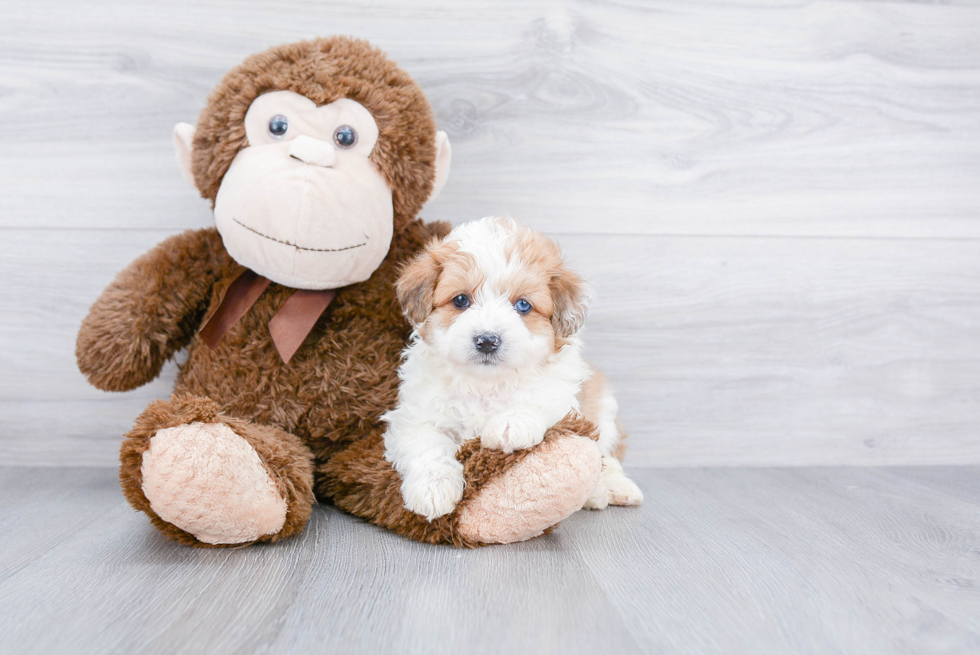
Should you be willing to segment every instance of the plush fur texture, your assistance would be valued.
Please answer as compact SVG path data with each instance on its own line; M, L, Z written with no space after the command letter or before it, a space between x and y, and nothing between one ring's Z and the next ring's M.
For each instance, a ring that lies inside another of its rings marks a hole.
M292 91L313 100L319 107L344 97L354 100L369 110L379 125L379 140L370 157L392 188L396 232L415 217L432 191L434 178L436 125L430 106L421 89L411 77L381 51L362 40L344 37L333 37L282 45L254 55L229 72L212 92L196 126L192 156L192 166L196 185L202 196L214 202L222 180L238 151L247 144L244 117L251 103L262 94L277 91Z
M140 458L154 432L147 419L158 429L194 422L227 422L242 436L276 427L280 438L302 446L300 460L287 462L287 469L299 467L311 451L319 465L380 426L379 416L393 405L397 395L397 365L410 329L395 298L394 284L399 266L433 237L448 231L447 226L413 221L396 235L389 255L369 281L341 290L288 365L283 363L268 332L268 322L293 290L273 284L213 350L192 335L220 303L223 294L244 269L226 254L214 229L191 231L169 238L123 271L104 293L82 325L77 346L79 366L94 385L107 390L123 390L151 380L180 344L192 340L175 386L175 400L148 408L124 443L122 478L129 499L140 509L153 511L141 490ZM211 287L198 306L189 305L198 287ZM322 499L328 481L318 476L317 488ZM176 415L160 417L159 413L173 407ZM185 320L178 320L170 312L181 312ZM307 500L302 524L310 513ZM197 544L191 534L181 540ZM200 411L188 410L188 402ZM187 252L200 254L187 259Z
M154 511L143 489L143 454L151 447L151 441L158 432L197 423L221 423L228 427L254 449L275 483L280 495L286 502L286 517L281 529L276 533L259 536L255 541L273 541L299 533L308 520L314 496L311 486L313 470L312 454L303 442L295 436L271 426L262 426L226 415L214 401L185 394L175 394L170 400L153 402L137 419L133 428L126 436L121 449L120 481L125 496L133 507L146 513L156 527L169 537L187 545L200 546L228 545L201 541L193 534L165 520ZM220 540L227 535L214 535ZM239 529L233 526L232 533Z
M95 387L108 391L129 391L156 379L168 358L191 342L202 322L203 315L212 299L215 283L221 275L219 268L231 266L216 229L179 234L166 240L125 268L101 295L82 323L76 343L76 355L79 368Z
M498 543L515 543L541 534L582 507L591 489L597 485L601 474L601 459L598 452L586 438L548 439L541 447L529 452L521 467L512 468L487 483L479 497L463 506L459 514L458 525L461 531L481 541L493 540Z
M594 425L581 417L569 417L550 430L539 448L507 454L470 445L457 453L467 483L457 511L431 523L401 507L398 476L384 457L380 416L395 405L398 387L397 366L411 328L403 316L394 287L400 268L426 243L449 232L447 224L425 224L414 217L432 188L435 127L430 107L416 84L379 51L358 40L333 38L282 46L254 56L228 74L210 97L198 123L193 152L193 176L203 196L213 201L227 168L246 140L242 120L251 101L261 93L282 89L300 93L320 104L348 96L371 110L381 134L371 157L393 189L394 233L388 254L369 280L342 288L287 365L283 362L270 337L268 323L294 290L273 283L213 351L196 335L244 268L229 256L216 229L189 231L169 238L122 271L97 300L80 328L76 349L79 368L94 386L109 391L125 391L149 382L179 349L188 348L170 400L152 403L137 420L121 446L120 481L128 501L166 535L190 546L214 546L157 514L144 491L143 458L158 432L193 424L223 424L215 433L225 438L232 432L254 450L286 504L286 516L279 532L257 536L256 541L275 541L303 530L315 497L418 541L469 546L535 536L542 528L536 523L523 530L505 522L514 519L511 505L502 508L505 518L477 534L460 527L458 514L490 484L521 464L526 456L556 440L573 439L587 447L548 450L540 455L553 467L587 468L595 455ZM233 541L249 535L223 519L224 534L214 534L215 523L200 535L211 541ZM493 501L480 503L484 517L493 515ZM195 492L206 509L208 486ZM219 470L213 480L228 479ZM213 461L204 470L216 472ZM243 447L228 452L249 452Z
M562 520L581 507L584 496L594 486L599 474L599 454L594 442L598 437L593 424L578 416L569 415L548 430L541 444L535 448L506 453L481 447L478 441L467 442L455 456L462 463L466 486L455 511L431 521L405 508L400 492L401 478L384 457L383 426L379 425L374 433L333 458L322 469L326 482L325 495L334 499L340 508L411 539L431 544L449 544L467 548L526 540L550 531ZM534 466L518 476L529 487L541 469L566 472L538 479L537 498L521 507L501 492L497 482L510 471L523 471L526 459L534 454ZM551 495L549 484L556 483L562 494L554 503L543 502L541 495ZM557 445L571 439L577 447L567 448Z
M203 423L195 422L157 431L143 455L141 467L142 489L152 508L162 519L192 534L200 541L211 544L235 544L253 542L261 537L274 535L281 531L287 515L286 502L254 447L223 423Z

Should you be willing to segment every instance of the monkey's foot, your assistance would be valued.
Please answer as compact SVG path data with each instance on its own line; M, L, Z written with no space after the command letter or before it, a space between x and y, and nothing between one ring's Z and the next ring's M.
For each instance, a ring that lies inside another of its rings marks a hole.
M255 424L223 416L212 400L187 396L176 396L170 400L154 403L141 415L122 447L120 478L126 497L134 507L147 513L155 525L170 537L194 546L223 546L275 540L301 531L309 516L313 499L311 454L297 437L272 427Z
M143 480L142 489L155 513L164 520L191 534L200 541L209 544L237 544L255 541L261 537L278 533L286 521L287 505L255 449L223 423L191 423L159 431L150 440L149 448L144 452L141 470Z
M548 438L542 444L526 454L523 459L483 485L478 494L467 502L460 512L458 529L465 538L473 542L506 544L526 540L540 535L581 508L597 484L601 468L601 458L596 442L589 438L569 433Z
M547 532L581 507L597 484L601 468L601 455L595 440L598 436L594 424L581 417L569 415L547 431L542 442L534 447L509 453L482 447L479 440L466 441L457 456L463 467L465 485L462 498L451 513L430 520L405 508L401 491L403 480L385 457L383 431L379 429L332 457L320 471L318 492L334 501L338 507L411 539L434 544L450 544L461 547L511 543L529 539Z

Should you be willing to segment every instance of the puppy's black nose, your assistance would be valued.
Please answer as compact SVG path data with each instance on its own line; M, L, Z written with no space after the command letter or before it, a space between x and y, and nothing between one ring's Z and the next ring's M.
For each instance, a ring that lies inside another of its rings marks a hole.
M494 352L499 348L501 341L500 337L495 334L484 333L476 336L474 339L475 347L481 352L485 354L490 354Z

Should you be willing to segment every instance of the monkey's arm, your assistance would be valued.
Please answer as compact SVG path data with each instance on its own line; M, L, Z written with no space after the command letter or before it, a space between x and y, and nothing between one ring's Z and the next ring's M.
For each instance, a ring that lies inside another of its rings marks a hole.
M189 230L165 240L121 271L100 296L81 325L76 344L76 356L79 368L94 386L105 391L126 391L142 386L158 376L163 365L176 351L187 345L196 332L206 310L223 261L227 256L217 229Z

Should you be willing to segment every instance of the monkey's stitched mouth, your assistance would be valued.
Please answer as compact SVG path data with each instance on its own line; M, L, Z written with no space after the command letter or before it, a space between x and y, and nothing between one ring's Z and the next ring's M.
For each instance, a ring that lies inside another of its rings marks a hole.
M233 221L241 226L257 235L272 241L300 250L315 252L337 252L349 250L367 245L366 242L350 246L339 248L312 248L300 246L283 240L278 239L262 233L232 217Z

